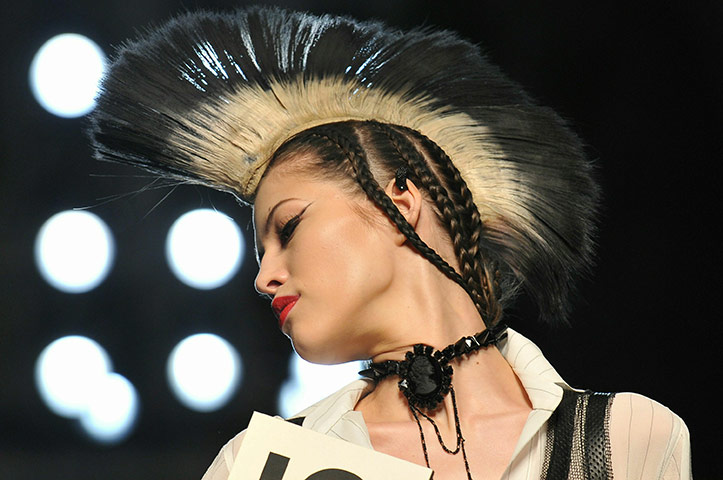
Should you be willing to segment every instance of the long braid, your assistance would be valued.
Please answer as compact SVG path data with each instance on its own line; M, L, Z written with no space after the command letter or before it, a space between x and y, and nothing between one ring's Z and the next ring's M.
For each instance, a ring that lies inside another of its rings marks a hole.
M376 122L369 122L375 129L387 137L404 162L410 167L415 178L419 180L420 184L430 195L442 214L442 219L446 224L450 233L454 250L460 265L461 275L465 280L468 291L486 325L491 319L487 296L483 285L479 280L479 262L470 252L468 241L470 237L463 217L436 175L429 168L421 153L405 135L384 124Z
M425 149L430 153L430 160L438 170L441 178L445 180L445 184L449 185L449 191L456 191L461 201L455 203L461 219L466 219L461 223L468 223L465 250L474 259L471 266L471 271L475 276L480 275L481 286L485 296L488 309L489 319L494 325L501 317L502 313L499 301L500 295L500 272L496 267L493 259L483 255L481 244L484 232L484 225L473 197L459 171L444 150L438 145L420 132L404 126L394 126L394 128L401 130L420 142Z
M467 282L442 258L422 240L400 212L372 175L364 152L357 142L351 140L348 136L341 133L334 128L325 128L323 126L316 129L313 135L324 138L336 145L350 161L354 170L357 180L369 198L384 210L388 216L416 249L421 254L438 268L443 273L458 284L472 297L472 293L468 289Z

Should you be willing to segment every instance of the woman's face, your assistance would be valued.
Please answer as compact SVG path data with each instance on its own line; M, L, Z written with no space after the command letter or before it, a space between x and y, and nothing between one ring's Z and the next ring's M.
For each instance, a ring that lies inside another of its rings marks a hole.
M260 268L256 281L256 289L277 299L298 296L298 300L288 312L283 313L282 331L291 338L297 352L307 360L319 363L334 363L366 358L374 345L384 340L385 319L389 320L388 299L394 273L394 237L399 234L390 222L370 222L357 211L365 199L351 196L332 181L315 180L306 175L287 170L282 164L267 173L259 186L254 206L254 223ZM384 216L381 212L362 205L370 210L369 214Z

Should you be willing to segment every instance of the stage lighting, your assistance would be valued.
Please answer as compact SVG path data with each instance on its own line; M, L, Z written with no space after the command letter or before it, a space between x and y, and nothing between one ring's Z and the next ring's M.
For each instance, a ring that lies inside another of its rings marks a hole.
M43 278L52 286L67 293L82 293L93 289L105 279L111 267L114 254L114 245L111 232L104 222L94 214L83 211L64 211L53 216L39 229L35 244L35 256L36 264Z
M243 368L240 356L234 348L224 339L216 335L204 333L190 336L180 342L173 350L170 355L167 366L168 379L172 390L181 403L193 410L205 412L218 409L226 404L238 387L242 379Z
M42 399L53 412L64 417L75 418L83 414L87 409L95 387L111 372L111 362L109 356L99 344L89 338L81 336L67 336L58 339L49 344L41 353L36 361L35 372L36 385Z
M358 361L335 365L323 365L315 364L305 361L297 353L292 353L289 367L290 377L281 387L278 399L278 409L281 416L288 418L336 391L351 382L359 378L358 372L364 368L364 362Z
M106 61L103 51L91 40L81 35L68 33L51 38L39 49L31 63L29 77L31 89L36 99L47 111L61 117L70 118L81 116L91 111L94 107L99 82L104 72Z
M81 425L88 435L95 440L102 443L116 443L126 438L131 431L137 417L138 405L138 398L135 388L127 379L115 372L102 377L95 385L88 400L87 408L79 418Z
M240 267L245 248L244 240L240 229L232 219L218 211L207 209L199 209L188 212L177 219L168 233L166 244L166 256L171 269L176 276L187 285L200 289L212 289L223 285L233 277Z

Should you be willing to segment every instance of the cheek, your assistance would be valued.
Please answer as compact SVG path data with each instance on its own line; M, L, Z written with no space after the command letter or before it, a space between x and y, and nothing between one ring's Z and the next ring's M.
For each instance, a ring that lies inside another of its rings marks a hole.
M298 353L308 360L324 363L338 363L368 357L367 336L377 328L374 319L380 318L379 311L383 303L384 293L392 285L393 267L389 257L393 252L382 233L364 223L354 214L337 216L309 224L306 232L313 231L313 235L298 237L298 242L294 244L293 266L289 277L296 282L307 302L302 302L305 308L297 311L296 323L291 324L291 336Z
M306 270L313 273L313 278L304 277L308 280L312 280L320 290L318 294L326 293L330 302L339 303L350 303L355 299L367 301L366 297L378 290L380 281L383 282L385 265L382 260L384 249L381 237L371 228L355 215L349 215L335 221L325 222L316 228L315 245L305 248L307 255L303 255Z

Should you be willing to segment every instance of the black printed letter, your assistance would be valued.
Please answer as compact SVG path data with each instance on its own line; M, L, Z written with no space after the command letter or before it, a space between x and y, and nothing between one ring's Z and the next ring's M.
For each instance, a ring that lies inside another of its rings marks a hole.
M284 474L290 459L287 457L271 452L268 455L267 461L261 474L259 480L282 480Z
M308 476L306 480L363 480L358 476L345 470L335 469L325 469Z

